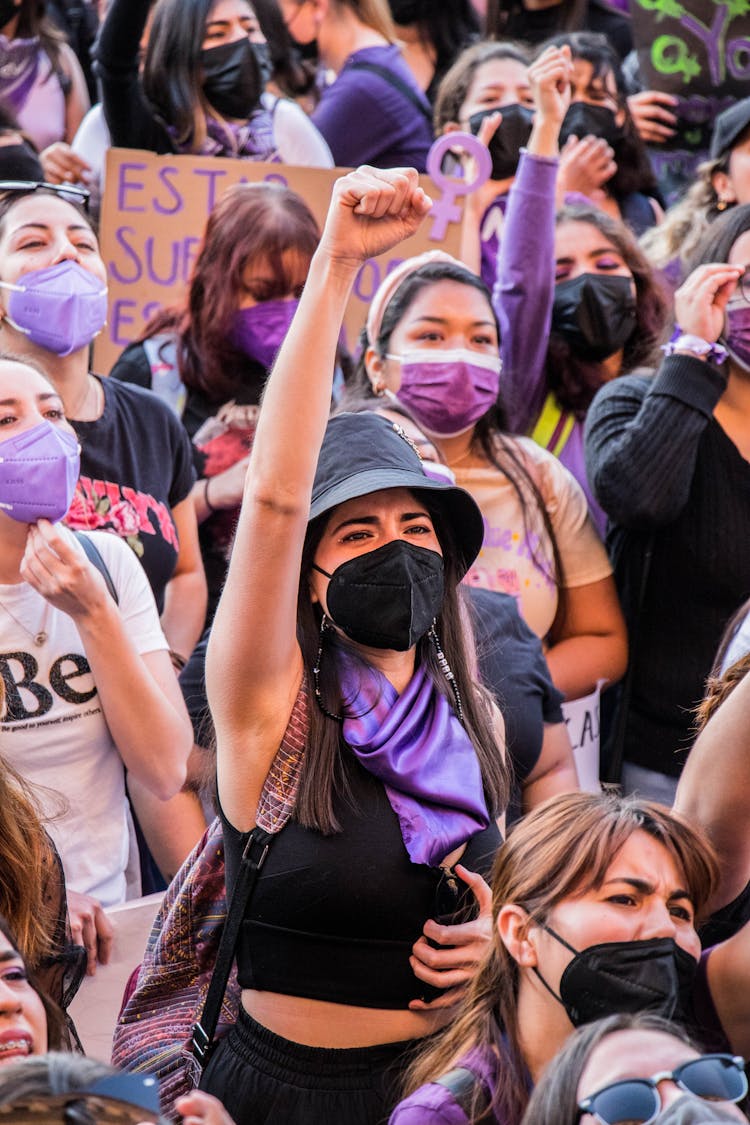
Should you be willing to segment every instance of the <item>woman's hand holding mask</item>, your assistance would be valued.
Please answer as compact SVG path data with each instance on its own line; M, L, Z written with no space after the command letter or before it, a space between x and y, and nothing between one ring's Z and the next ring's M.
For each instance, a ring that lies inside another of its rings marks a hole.
M114 605L101 574L89 562L81 547L72 540L61 525L54 525L45 520L29 526L26 549L20 568L22 578L53 606L75 619L90 617L110 603Z
M693 335L710 343L715 342L723 332L727 303L734 292L738 282L744 271L744 267L717 263L701 265L691 273L675 295L675 308L676 320L684 334Z

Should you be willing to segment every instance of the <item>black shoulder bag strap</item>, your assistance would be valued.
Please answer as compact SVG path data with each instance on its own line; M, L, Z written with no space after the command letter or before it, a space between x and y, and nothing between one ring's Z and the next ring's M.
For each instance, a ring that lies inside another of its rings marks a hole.
M432 117L428 108L411 87L397 75L387 68L379 64L367 61L356 61L349 64L347 70L364 70L378 75L410 101L426 119L432 128Z
M207 1064L215 1045L214 1038L235 954L238 935L260 871L265 861L273 838L272 834L256 826L248 835L243 851L237 879L227 911L227 915L204 1005L192 1031L191 1050L199 1075Z
M448 1090L468 1119L485 1114L490 1104L490 1097L485 1085L478 1074L466 1067L457 1067L434 1081ZM478 1085L481 1089L477 1099L477 1089Z
M115 604L119 605L119 597L110 572L99 550L89 537L84 534L73 530L73 534L81 546L89 561L101 574L107 587L108 592L113 599Z

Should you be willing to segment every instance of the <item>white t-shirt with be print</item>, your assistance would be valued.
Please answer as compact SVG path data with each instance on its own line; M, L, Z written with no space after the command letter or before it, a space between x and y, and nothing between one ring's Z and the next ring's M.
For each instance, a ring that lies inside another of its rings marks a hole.
M81 640L73 619L50 605L26 583L0 586L0 671L5 689L0 728L0 754L32 785L63 863L68 888L93 895L106 907L124 901L129 850L128 816L124 766L108 728ZM168 649L145 573L128 546L118 536L102 532L86 533L100 552L113 581L126 630L139 654ZM43 632L47 639L39 646L34 638Z

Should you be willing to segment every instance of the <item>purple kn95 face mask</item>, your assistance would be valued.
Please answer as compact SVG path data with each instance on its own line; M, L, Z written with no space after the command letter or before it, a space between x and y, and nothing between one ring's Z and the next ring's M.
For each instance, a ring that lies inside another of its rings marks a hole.
M80 467L80 447L76 435L58 427L46 420L31 428L0 441L0 511L19 522L30 524L42 518L56 523L66 515L74 495Z

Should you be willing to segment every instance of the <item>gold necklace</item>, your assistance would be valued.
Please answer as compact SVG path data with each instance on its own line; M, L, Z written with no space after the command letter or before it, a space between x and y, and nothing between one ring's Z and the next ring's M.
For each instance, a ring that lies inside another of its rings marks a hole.
M48 641L47 624L47 620L51 603L45 601L45 606L43 615L39 630L36 633L28 629L7 606L0 602L0 606L8 615L33 641L36 646L41 647Z

